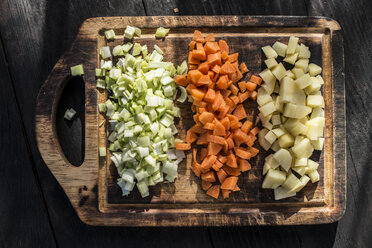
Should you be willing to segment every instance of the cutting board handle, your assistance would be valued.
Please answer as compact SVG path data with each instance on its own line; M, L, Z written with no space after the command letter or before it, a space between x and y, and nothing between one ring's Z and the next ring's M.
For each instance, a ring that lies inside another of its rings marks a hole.
M62 186L72 201L71 196L77 192L79 186L96 184L98 175L98 127L97 120L98 116L97 105L97 92L95 86L95 63L91 61L97 61L97 54L95 53L97 45L94 40L82 38L78 35L70 50L63 55L54 67L40 90L37 98L35 128L37 142L40 153L46 164L58 181ZM56 117L58 102L65 86L71 77L70 67L79 64L83 64L85 75L82 76L84 81L85 87L85 151L84 160L81 166L77 167L72 165L64 155L58 140L56 128Z

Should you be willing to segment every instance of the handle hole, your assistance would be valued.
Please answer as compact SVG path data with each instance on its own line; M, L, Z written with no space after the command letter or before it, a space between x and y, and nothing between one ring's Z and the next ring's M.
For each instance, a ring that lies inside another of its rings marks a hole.
M56 117L56 129L59 143L66 158L71 164L78 167L83 163L84 159L85 137L85 91L84 80L80 77L71 77L66 83L58 103ZM72 108L77 112L71 121L64 118L65 111Z

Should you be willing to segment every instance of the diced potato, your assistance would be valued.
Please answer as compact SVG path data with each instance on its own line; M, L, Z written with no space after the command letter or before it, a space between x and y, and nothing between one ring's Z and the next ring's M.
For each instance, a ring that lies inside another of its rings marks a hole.
M281 186L290 191L291 191L296 187L297 187L298 184L301 184L301 181L292 173L290 173L287 177L286 179Z
M280 115L278 114L273 114L271 118L271 121L274 126L277 126L281 124L281 122Z
M313 92L309 95L315 95L322 96L322 95L321 91L316 91L314 92Z
M294 143L294 139L290 134L286 133L284 134L283 135L279 137L278 142L280 147L283 148L287 148L293 145Z
M316 140L311 140L311 143L314 149L317 150L322 151L324 143L324 138L319 138Z
M286 73L286 70L282 63L279 63L279 64L272 68L271 70L275 77L279 80L280 80L285 77Z
M291 169L301 176L305 175L307 171L307 167L295 167Z
M265 162L263 168L263 175L264 175L269 171L267 170L271 169L270 163L269 165L267 162Z
M308 165L308 159L306 158L299 158L301 159L296 159L295 162L295 167L307 167Z
M304 89L304 92L308 95L309 95L314 92L319 91L321 87L321 85L318 78L314 77L310 77L310 80L311 84Z
M298 53L293 53L295 54L288 54L283 60L283 61L288 63L294 65L298 57Z
M307 106L314 108L315 107L324 107L324 101L323 96L319 95L309 95L307 98Z
M318 174L317 170L315 170L311 172L307 175L310 177L312 183L314 183L318 181L319 181L319 172Z
M294 80L295 79L297 79L304 75L306 73L302 70L304 69L298 68L294 68L291 70L292 72L295 76Z
M277 141L277 136L270 130L265 136L264 138L271 144L273 144L276 139Z
M311 119L318 117L324 117L324 109L321 107L317 107L313 108L311 115Z
M261 121L263 124L269 122L272 116L272 115L265 116L261 113L259 113L258 116Z
M314 77L319 74L321 73L322 69L321 67L313 63L310 63L308 66L308 68L310 76L314 76Z
M295 63L295 67L300 68L306 73L308 72L308 69L309 59L300 59Z
M272 130L273 126L274 125L270 122L265 122L267 123L264 123L261 125L269 130Z
M266 105L261 106L258 108L261 113L265 116L266 116L276 111L276 108L273 102L271 101L265 104Z
M290 78L294 79L295 77L294 73L290 70L287 70L286 72L286 76Z
M286 149L281 148L281 149L276 152L275 152L273 156L276 161L279 162L280 166L286 171L288 172L289 168L291 167L292 161L292 157L289 151Z
M301 44L297 44L295 51L295 53L299 53L298 54L300 53Z
M279 143L277 139L272 145L272 146L269 148L275 152L279 150L280 149L282 148L279 146Z
M268 93L271 95L273 92L275 88L275 85L276 81L274 81L276 80L272 81L268 83L266 83L266 82L261 85L261 88L264 88L267 92Z
M308 172L311 172L318 169L319 165L318 163L310 159L308 159L308 163L307 168L308 168Z
M273 129L272 132L278 137L279 137L285 134L285 132L279 127L280 128Z
M306 74L303 75L299 78L298 78L294 81L300 89L304 89L305 88L311 84L310 77L310 75L306 73Z
M284 57L285 57L286 53L287 45L281 42L276 41L273 45L272 48L273 46L273 48L279 56Z
M303 188L307 185L306 184L310 181L310 178L308 176L304 175L298 180L300 180L300 184L296 185L296 187L295 187L291 190L288 192L298 192Z
M279 200L295 196L296 194L296 192L293 192L289 193L288 190L283 187L279 186L281 187L279 187L275 189L274 190L274 194L275 200Z
M290 118L298 118L296 119L302 118L306 116L311 113L311 107L300 105L296 105L291 103L287 103L286 105L285 103L283 115Z
M296 86L293 79L288 77L284 77L282 80L280 88L279 97L279 98L280 103L285 103L292 102L293 96L294 91Z
M294 154L297 158L309 158L312 154L314 149L313 148L311 144L309 139L305 138L301 141L301 142L293 146L291 149Z
M289 118L284 124L284 126L289 133L293 136L296 137L296 136L305 132L306 132L306 126L303 124L297 119Z
M274 169L278 168L280 164L273 158L273 154L268 155L265 159L265 163L268 163L272 169Z
M289 40L286 52L286 54L291 54L295 53L296 48L299 40L299 38L292 36L291 36Z
M259 106L262 106L271 101L273 101L272 97L267 92L264 88L260 87L257 92L258 93L257 96L257 102Z
M278 56L278 55L275 51L271 46L264 46L266 47L262 47L262 49L265 55L268 59L271 58L277 58Z
M316 140L323 135L325 123L325 118L323 117L316 117L312 119L308 121L307 120L306 127L307 127L306 132L306 136L311 140Z
M324 81L321 75L319 75L315 77L319 80L319 83L323 85L324 83Z
M305 137L301 135L299 135L295 137L294 145L295 145L302 141ZM306 132L306 129L305 130Z
M299 89L297 85L295 83L295 87L293 89L293 94L291 103L298 105L306 105L306 95L305 95L303 90Z
M284 123L288 118L282 115L281 118L282 123Z
M276 81L275 86L273 92L274 93L279 94L280 90L280 85L279 87L278 81Z
M264 61L266 65L269 69L271 69L277 65L278 64L276 60L273 58L269 58L271 59L267 59Z
M265 136L269 131L268 129L264 128L262 129L261 129L258 135L258 140L260 145L264 150L268 151L270 149L271 145L268 141L264 138Z
M311 53L308 47L302 44L301 43L299 50L299 58L304 58L309 59L311 55Z
M275 77L272 73L270 69L266 69L259 74L259 75L263 80L266 83L270 83L274 82L274 84L276 79ZM267 93L271 94L270 92Z
M263 181L262 188L267 189L274 189L281 185L286 179L286 173L278 170L269 169Z

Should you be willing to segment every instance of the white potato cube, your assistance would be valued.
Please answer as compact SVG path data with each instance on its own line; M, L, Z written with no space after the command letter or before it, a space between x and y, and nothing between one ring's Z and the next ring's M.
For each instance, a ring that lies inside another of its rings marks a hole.
M286 56L283 60L283 61L288 63L294 65L298 57L298 53L293 53L295 54L290 54L286 55Z
M268 59L264 61L267 67L270 69L274 67L278 64L276 60L273 58L269 58L271 59Z
M279 162L280 166L286 171L288 172L289 168L291 167L292 161L292 157L289 151L286 149L281 148L281 149L276 152L275 152L273 156L276 161Z
M272 131L278 138L286 133L279 127L280 128L273 129Z
M298 118L296 119L302 118L311 113L311 107L300 105L293 104L291 103L287 103L286 105L285 103L283 114L285 117L294 118Z
M305 95L303 90L298 88L298 87L295 83L295 86L293 90L292 100L291 103L298 105L306 105L306 95Z
M301 142L293 146L291 149L294 154L297 158L309 158L312 154L314 149L313 148L311 144L309 139L305 138L301 141Z
M295 137L294 145L295 145L302 141L305 137L301 135L299 135ZM306 129L305 130L306 132Z
M308 71L308 69L309 59L300 59L295 63L295 67L297 68L301 68L306 74Z
M307 168L308 172L311 172L318 169L319 165L320 164L310 159L308 159L308 163Z
M280 103L285 103L292 102L293 96L294 91L296 86L293 79L288 77L284 77L281 83L279 95L279 99Z
M270 149L271 145L268 141L264 138L265 136L269 131L268 129L264 128L259 132L258 136L258 140L260 145L264 150L268 151Z
M280 90L280 87L277 81L275 84L275 86L273 92L274 93L279 94Z
M267 189L274 189L281 185L284 182L286 178L286 173L278 170L269 169L263 181L262 188Z
M298 68L294 68L291 70L294 75L295 75L295 79L297 79L304 75L306 73L302 70L304 69Z
M280 149L282 148L279 146L279 143L277 139L272 145L272 146L269 148L275 152L279 150Z
M286 52L286 54L291 54L295 53L296 48L299 40L299 38L292 36L291 36L289 40Z
M263 168L263 175L264 175L269 171L267 170L271 169L270 163L269 165L267 162L265 162Z
M288 77L294 79L295 77L294 73L290 70L287 70L286 73L286 77Z
M267 116L272 113L276 111L276 106L275 108L274 102L271 101L265 104L266 105L261 106L258 108L261 113L265 116Z
M271 46L264 46L266 47L262 47L262 49L265 55L268 59L271 58L277 58L278 56L278 55L275 51Z
M311 143L314 149L317 150L322 151L324 143L324 138L319 138L316 140L311 140Z
M294 139L290 134L286 133L284 134L283 135L279 137L278 142L280 147L283 148L287 148L293 145L294 143Z
M284 57L285 57L286 53L287 45L281 42L276 41L273 45L272 48L273 46L273 48L279 56Z
M274 84L276 79L275 77L272 73L270 69L266 69L260 73L259 76L262 78L265 83L273 83L274 81ZM269 93L271 94L270 91Z
M301 43L299 50L299 58L304 58L309 59L311 55L311 53L308 47L302 44Z
M273 126L274 125L270 122L265 122L267 123L264 123L261 125L269 130L272 130Z
M257 92L257 102L259 106L262 106L271 101L273 101L272 97L267 92L264 88L260 87Z
M271 130L265 135L265 139L271 144L272 144L276 141L274 140L277 140L277 137Z
M311 140L316 140L319 138L317 137L322 137L323 135L325 123L325 118L323 117L316 117L306 122L306 128L307 126L306 132L306 136Z
M318 170L315 170L311 172L307 175L310 177L312 183L314 183L318 181L319 181L320 177L318 172L316 171Z
M280 80L286 76L286 70L282 63L279 63L279 64L272 68L271 70L275 77L279 80Z
M321 107L317 107L313 108L311 115L311 119L318 117L324 117L324 109Z
M301 44L297 44L295 51L295 53L299 53L298 54L300 53Z
M291 135L296 137L296 136L305 132L306 132L306 126L303 124L297 119L289 118L284 124L285 129L291 134Z
M315 107L324 107L324 101L323 96L319 95L310 95L308 96L307 97L307 106L314 108Z
M273 158L273 154L268 155L265 159L265 163L268 163L272 169L277 169L275 168L279 167L280 164Z
M275 100L274 104L275 104L277 112L282 113L283 111L284 103L281 103L280 101L280 97L278 96Z
M310 75L306 73L306 74L303 75L299 78L298 78L294 81L295 83L298 87L298 88L303 89L310 85L311 83L310 79Z
M290 173L287 177L286 179L281 186L290 191L291 191L296 187L297 187L298 184L301 184L301 181L292 173Z
M280 115L278 114L273 114L271 118L271 121L274 126L277 126L281 124L281 122Z
M296 185L296 187L295 187L290 191L288 192L298 192L303 189L310 180L310 178L308 176L304 175L298 180L300 180L300 184Z
M263 124L269 122L270 120L272 115L265 116L261 113L259 113L258 116L261 121Z
M312 94L312 93L320 90L321 86L319 79L315 77L310 77L310 80L311 84L304 89L304 92L308 95Z
M308 66L309 73L310 75L315 77L317 75L321 73L322 69L321 67L313 63L310 63Z
M324 81L321 75L319 75L315 77L319 80L319 83L323 85L324 83Z
M295 196L296 194L296 192L293 192L289 193L288 190L283 187L279 186L281 187L279 187L275 189L274 190L274 194L275 200L279 200Z
M308 165L308 159L306 158L299 158L301 159L296 159L295 162L295 167L307 167Z
M301 176L305 175L307 171L307 167L295 167L291 169Z

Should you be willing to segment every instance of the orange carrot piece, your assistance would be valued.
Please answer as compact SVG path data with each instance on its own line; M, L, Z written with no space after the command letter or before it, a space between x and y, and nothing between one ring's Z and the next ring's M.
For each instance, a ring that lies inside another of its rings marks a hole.
M208 138L208 142L210 142L223 145L225 144L225 140L224 137L217 136L213 135L209 135Z
M194 58L192 53L190 51L188 58L188 63L190 68L190 65L196 65L200 63L200 61ZM195 66L195 70L197 67L198 66Z
M233 133L234 141L237 143L242 144L240 143L245 143L248 139L249 138L247 134L240 129L236 129L235 131L234 129L234 135Z
M254 127L256 128L253 128L250 132L251 135L256 136L259 132L260 131L258 127Z
M220 76L219 79L216 84L217 88L222 90L226 90L228 87L228 76L226 75L222 75L224 76Z
M202 76L201 76L196 84L196 86L201 86L210 84L209 83L210 79L208 75L204 75Z
M243 159L239 159L239 168L241 172L243 172L247 171L251 169L251 165L247 160Z
M193 60L206 60L206 56L207 56L204 50L205 49L196 49L194 50L190 52L189 51L189 56L191 56Z
M220 185L215 185L211 187L211 189L210 187L206 193L208 195L216 199L218 199L220 192Z
M244 74L248 72L249 71L245 63L243 61L240 65L240 70L242 74Z
M208 155L216 155L222 150L223 146L223 145L211 142L209 142L208 145L207 152L208 150Z
M214 42L215 40L214 34L212 33L207 35L206 34L205 41L208 42Z
M239 90L240 89L233 84L231 84L230 87L229 87L233 95L236 96L238 94Z
M251 128L253 124L251 121L247 120L246 120L241 128L242 131L246 133L248 133Z
M194 50L196 45L196 41L192 40L189 44L189 51L190 51Z
M191 70L196 70L197 69L197 65L195 64L188 64L188 69Z
M243 92L243 93L247 90L246 83L245 81L242 81L238 83L238 86L241 92Z
M247 82L246 84L246 88L250 91L254 91L256 89L257 85L257 84L251 82Z
M227 176L227 173L222 169L221 169L217 172L217 176L218 178L220 183L224 183L223 182Z
M239 53L234 53L230 55L229 54L229 59L227 60L231 63L237 62L238 60Z
M198 137L195 133L190 130L188 130L186 134L186 142L191 144L192 143L196 141Z
M203 43L205 42L204 38L202 34L199 30L195 30L194 33L193 39L194 41Z
M229 198L230 192L230 190L221 189L223 190L221 190L222 194L224 200L225 199Z
M217 158L222 164L226 163L227 159L226 156L224 156L220 154L219 155L218 153Z
M201 177L203 181L210 182L214 182L216 181L215 174L213 171L209 171L205 173L202 173Z
M211 54L209 54L207 56L207 60L209 67L213 67L211 66L218 64L216 65L221 65L221 53L219 52Z
M218 42L206 42L204 45L204 49L206 54L212 54L217 53L220 49L217 43Z
M225 128L220 121L216 120L215 126L213 131L213 135L218 136L225 136Z
M213 66L212 71L216 73L217 74L221 73L220 72L221 66L216 64L216 65Z
M200 160L204 160L206 158L207 154L207 148L201 148L200 155Z
M233 115L228 114L227 116L230 120L230 129L233 129L231 130L238 128L239 128L239 122L237 117Z
M235 155L231 153L231 154L227 156L227 160L226 165L232 168L236 168L238 167Z
M239 178L235 176L231 176L227 178L226 178L222 184L221 185L221 189L229 190L233 190L235 187L237 183L238 179Z
M228 175L233 176L239 176L241 173L239 168L233 168L226 165L225 164L222 168Z
M191 144L187 143L177 143L176 146L176 150L190 150L191 148Z
M227 90L222 90L221 93L224 99L230 96L232 92L230 90L226 89Z
M226 42L225 40L219 40L219 45L221 52L225 52L227 55L229 52L229 47Z
M202 127L205 129L210 130L214 130L215 128L215 124L213 123L207 123Z
M197 107L203 107L203 108L207 107L207 103L200 100L194 100L193 105Z
M200 102L203 98L205 94L205 92L204 92L200 89L196 88L198 89L192 89L191 92L191 96L192 96L194 100L200 100Z
M212 164L212 167L217 173L223 165L222 163L217 160L216 161L214 164L213 166Z
M200 71L196 70L191 70L188 72L188 76L193 84L196 84L198 81L203 75Z
M194 126L189 129L190 130L198 134L203 134L207 132L200 123L196 123ZM200 136L199 139L201 138Z
M235 189L234 187L233 192L235 192L240 191L240 187L239 189L238 185L235 185Z
M212 183L211 182L203 181L202 182L202 188L205 192L206 191L212 186Z
M241 120L247 117L247 115L243 105L241 104L239 104L235 109L233 113L233 115L237 117L239 121L240 120Z
M228 117L223 117L225 118L221 119L221 121L220 121L223 126L224 126L225 130L229 130L230 128L230 121Z
M223 98L220 92L221 91L217 91L216 94L214 101L212 105L213 112L214 111L216 111L220 106L222 104Z
M236 71L233 65L228 61L222 65L220 71L221 74L231 74L235 72Z
M201 173L201 165L195 161L193 161L193 164L192 169L194 173L197 177L200 177Z
M215 155L210 155L208 156L202 161L201 166L201 170L202 172L206 172L212 167L215 162L217 158Z
M207 74L209 69L207 62L202 62L204 63L200 63L198 66L198 71L199 71L203 74Z
M262 81L263 80L259 77L254 75L252 75L249 81L254 83L258 85L261 85Z
M243 159L248 159L248 160L252 158L252 154L249 152L241 148L236 148L234 149L236 156L237 156Z
M213 103L213 102L215 98L215 91L212 89L210 87L204 96L204 101L209 103Z
M213 113L207 112L203 112L201 115L200 113L199 120L204 126L207 123L212 122L214 118L214 117Z
M249 91L244 92L246 93L241 93L238 95L239 99L239 102L242 103L249 98Z
M198 88L194 85L195 84L189 83L186 88L186 92L187 90L188 94L191 94L191 90L194 89Z
M228 58L228 53L220 51L222 52L221 57L222 61L225 62L227 61L229 57Z
M200 135L196 142L197 145L204 145L208 144L208 138L209 134L207 133L202 133L204 134ZM208 131L207 130L203 128L204 131Z
M235 96L230 96L230 98L233 102L236 106L239 102L240 101L238 96L234 95Z
M226 141L228 145L228 149L233 149L235 145L233 139L230 137L226 139Z
M259 150L257 148L251 147L246 148L248 149L248 150L252 155L254 158L259 152Z
M186 75L178 75L176 76L175 76L174 80L176 84L183 86L187 86L188 84L186 80Z

